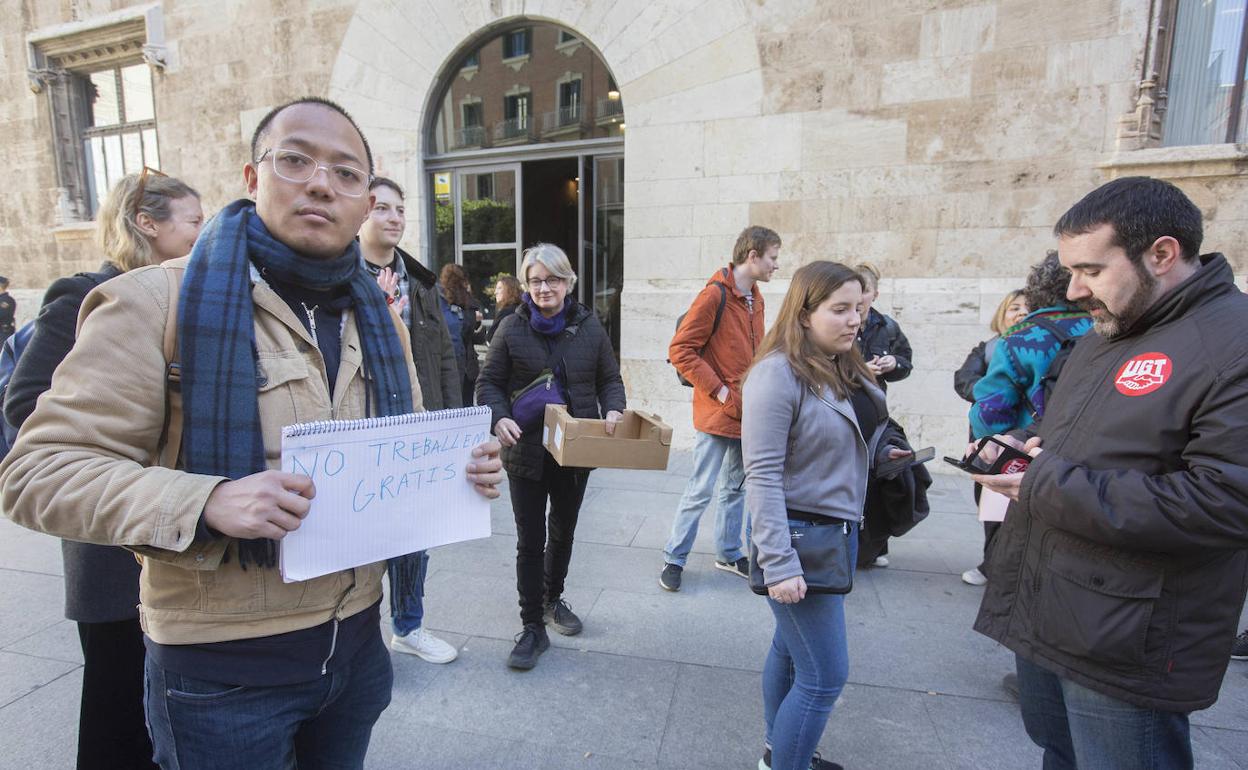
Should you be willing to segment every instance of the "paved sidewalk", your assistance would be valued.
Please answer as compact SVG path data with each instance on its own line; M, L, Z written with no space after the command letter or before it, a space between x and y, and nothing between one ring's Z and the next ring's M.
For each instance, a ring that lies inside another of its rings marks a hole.
M566 597L585 622L584 634L569 639L551 633L553 645L533 672L513 673L504 663L519 624L514 579L514 527L506 497L494 505L494 537L437 550L431 557L426 604L427 626L462 649L458 661L441 667L396 654L394 700L374 732L369 768L754 768L761 750L762 723L759 675L772 630L771 613L740 579L712 568L707 518L678 595L657 587L664 542L689 469L688 454L676 454L667 473L598 471L592 475L579 526ZM970 630L982 590L961 584L958 574L979 561L982 536L964 479L941 476L932 490L933 516L891 547L891 568L861 571L847 603L851 662L850 683L836 707L820 746L822 754L851 768L1039 768L1041 756L1025 735L1015 706L998 686L1002 675L1013 668L1011 654ZM81 670L75 628L62 619L61 560L57 542L0 520L0 754L0 769L72 768ZM1233 662L1217 705L1193 717L1197 768L1248 768L1248 663Z

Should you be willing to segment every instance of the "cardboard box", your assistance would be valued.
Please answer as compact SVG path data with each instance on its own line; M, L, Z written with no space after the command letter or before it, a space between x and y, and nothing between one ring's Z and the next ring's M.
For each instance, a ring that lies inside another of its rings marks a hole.
M547 404L543 434L543 445L559 464L567 467L616 468L652 470L666 470L671 446L672 428L652 413L626 409L613 435L607 436L604 420L578 419L569 415L565 406Z

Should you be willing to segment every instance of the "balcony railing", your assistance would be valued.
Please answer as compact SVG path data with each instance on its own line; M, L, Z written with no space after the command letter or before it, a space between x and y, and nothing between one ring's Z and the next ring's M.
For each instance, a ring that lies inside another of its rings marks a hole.
M496 141L503 141L524 138L532 138L532 120L526 115L498 122L494 128L494 137Z
M549 112L543 113L543 133L548 133L580 125L585 117L582 105L578 103Z
M622 99L599 99L596 103L596 118L600 123L618 117L622 117L624 112Z
M455 131L455 148L481 147L486 146L486 131L484 126L470 126Z

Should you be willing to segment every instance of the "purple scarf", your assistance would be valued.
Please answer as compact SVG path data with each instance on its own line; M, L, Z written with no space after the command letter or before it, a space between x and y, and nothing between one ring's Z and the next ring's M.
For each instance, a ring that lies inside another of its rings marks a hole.
M570 296L565 297L563 309L553 317L548 318L542 314L541 310L533 301L529 293L525 292L520 299L530 308L530 326L539 333L549 337L555 337L562 333L565 329L570 309L574 299Z

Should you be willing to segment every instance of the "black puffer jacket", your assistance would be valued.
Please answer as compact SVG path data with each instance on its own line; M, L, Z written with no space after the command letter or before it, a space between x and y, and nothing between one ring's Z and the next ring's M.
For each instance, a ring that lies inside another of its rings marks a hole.
M1072 351L1038 429L1045 450L1031 463L994 543L987 587L975 628L1026 658L1078 684L1145 708L1184 713L1205 708L1217 700L1248 584L1248 334L1248 298L1234 286L1231 268L1221 255L1206 255L1198 272L1159 301L1124 334L1111 340L1090 332Z
M571 335L564 347L557 365L562 370L571 416L598 420L608 411L624 411L626 404L625 390L610 341L603 326L587 307L574 303L567 311L570 315L564 335ZM530 383L545 369L555 342L531 328L529 305L523 304L501 322L488 351L477 382L476 397L478 404L491 407L493 424L510 415L510 395ZM502 461L508 474L535 480L541 479L545 452L541 442L542 426L525 431L518 444L502 449Z
M99 284L121 274L115 266L106 262L99 272L78 274L55 281L47 291L30 340L15 368L4 399L5 419L19 428L34 411L38 397L49 388L54 371L74 345L78 313L87 294ZM139 565L132 553L120 547L98 545L62 540L66 617L74 621L92 623L113 622L137 618Z
M896 360L896 368L878 378L876 383L887 391L887 383L903 380L910 375L913 367L911 346L896 320L871 308L865 323L860 328L857 339L857 345L864 358L869 361L876 356L893 355Z

